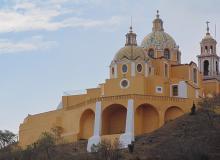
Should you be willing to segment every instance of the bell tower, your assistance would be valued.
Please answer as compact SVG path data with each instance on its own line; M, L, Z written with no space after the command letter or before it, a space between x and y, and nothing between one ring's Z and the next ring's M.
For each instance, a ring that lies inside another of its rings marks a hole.
M201 52L200 55L197 56L198 58L199 69L200 71L203 75L203 79L211 79L216 78L220 76L219 71L219 57L216 52L216 48L217 42L211 35L209 31L209 23L211 23L207 21L206 23L207 25L207 31L205 36L202 40L200 44L201 48Z

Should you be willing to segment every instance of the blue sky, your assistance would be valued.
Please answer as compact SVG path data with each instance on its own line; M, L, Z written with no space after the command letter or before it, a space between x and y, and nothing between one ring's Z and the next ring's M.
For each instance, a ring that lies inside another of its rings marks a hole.
M94 0L0 0L0 72L1 76L0 81L0 129L7 129L17 133L19 125L28 114L34 114L55 109L60 101L64 91L75 90L81 90L94 87L103 82L108 78L108 67L115 54L125 44L125 35L128 31L130 24L130 17L133 16L133 27L138 36L138 44L152 30L152 20L155 18L156 10L159 9L162 20L163 18L165 31L169 33L176 41L182 52L182 62L187 63L193 60L197 62L196 55L199 55L199 43L205 32L205 21L210 21L210 32L214 34L214 26L217 25L217 35L216 39L219 40L220 22L220 1L216 0L186 0L182 1L172 0Z

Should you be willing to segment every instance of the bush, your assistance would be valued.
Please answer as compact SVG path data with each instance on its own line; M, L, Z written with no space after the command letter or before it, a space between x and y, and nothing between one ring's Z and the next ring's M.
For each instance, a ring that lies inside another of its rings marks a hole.
M111 141L103 140L100 144L92 146L92 151L95 151L94 155L96 160L119 160L121 156L120 151L120 146L121 146L117 138L114 142L114 143L109 142Z

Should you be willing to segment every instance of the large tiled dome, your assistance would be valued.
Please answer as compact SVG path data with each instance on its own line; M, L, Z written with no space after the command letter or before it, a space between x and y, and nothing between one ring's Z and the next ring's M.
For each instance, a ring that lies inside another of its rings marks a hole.
M176 47L176 43L175 41L170 35L163 31L153 31L153 32L147 35L143 40L141 44L142 47L145 48L151 48L149 47L161 49L168 48L174 48Z
M154 18L152 32L146 36L143 40L141 44L142 47L145 48L150 49L148 48L163 49L167 48L171 49L177 47L176 44L175 40L167 33L165 31L164 33L163 22L159 17L159 15L158 12L155 20Z

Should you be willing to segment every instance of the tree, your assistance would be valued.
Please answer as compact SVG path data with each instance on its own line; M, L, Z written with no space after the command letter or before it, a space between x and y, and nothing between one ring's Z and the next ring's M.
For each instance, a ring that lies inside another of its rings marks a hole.
M4 131L0 130L0 149L4 148L9 145L15 143L17 140L17 136L13 133L7 130Z
M51 158L51 154L50 153L55 145L55 138L53 134L46 132L44 132L40 138L36 143L37 144L36 146L37 150L41 151L45 153L48 160L52 159Z

